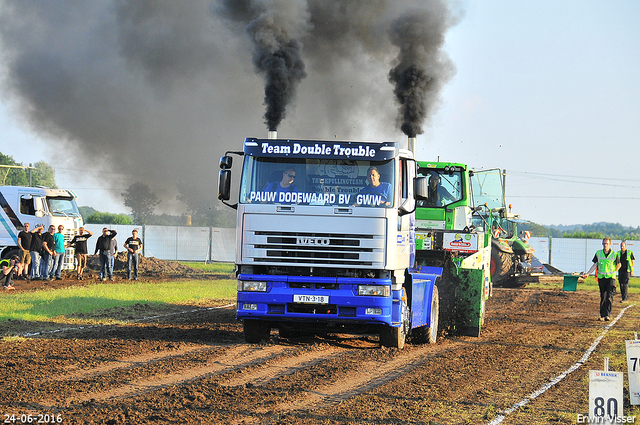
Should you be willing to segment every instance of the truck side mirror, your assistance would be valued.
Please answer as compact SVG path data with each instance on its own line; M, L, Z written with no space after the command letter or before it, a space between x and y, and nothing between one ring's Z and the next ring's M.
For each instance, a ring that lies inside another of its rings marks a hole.
M224 200L228 201L230 199L231 185L231 170L223 169L219 171L218 198L220 200ZM232 158L226 157L230 160ZM221 163L222 166L222 160Z
M35 216L39 218L42 218L44 216L44 212L42 210L38 210L35 212Z
M231 168L232 166L232 157L230 156L225 155L220 158L220 167L222 170L226 170Z
M414 179L414 195L417 200L424 200L428 199L429 193L428 182L428 178L424 176L419 176Z

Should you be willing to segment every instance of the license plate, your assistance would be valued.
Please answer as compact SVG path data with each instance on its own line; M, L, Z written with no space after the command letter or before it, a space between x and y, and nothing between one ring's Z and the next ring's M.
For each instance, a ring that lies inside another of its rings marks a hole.
M329 296L323 295L304 295L294 294L293 299L294 303L298 303L319 304L328 304L329 300Z

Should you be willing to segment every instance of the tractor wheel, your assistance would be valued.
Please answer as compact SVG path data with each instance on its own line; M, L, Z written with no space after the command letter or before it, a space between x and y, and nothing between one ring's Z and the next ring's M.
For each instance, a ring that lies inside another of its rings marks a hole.
M248 343L260 343L266 341L270 338L270 323L258 320L248 319L244 319L243 324L243 330L245 341Z
M500 251L494 248L491 253L491 280L494 286L502 286L509 279L512 266L513 262L511 255L508 253Z
M383 346L401 349L404 348L407 332L410 325L409 321L410 319L410 314L403 287L401 322L400 327L394 327L387 325L383 325L380 329L379 335L381 344Z

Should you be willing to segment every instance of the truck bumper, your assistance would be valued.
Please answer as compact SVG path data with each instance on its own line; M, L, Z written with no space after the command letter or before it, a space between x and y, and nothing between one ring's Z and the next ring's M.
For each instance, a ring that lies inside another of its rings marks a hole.
M352 325L383 325L400 326L400 299L402 291L391 291L391 279L383 279L331 278L317 277L270 275L254 275L240 274L237 281L259 281L266 282L266 292L245 291L239 290L237 296L237 319L257 319L275 322L293 322L314 324L325 323ZM358 295L358 285L380 285L389 287L390 296L372 296Z

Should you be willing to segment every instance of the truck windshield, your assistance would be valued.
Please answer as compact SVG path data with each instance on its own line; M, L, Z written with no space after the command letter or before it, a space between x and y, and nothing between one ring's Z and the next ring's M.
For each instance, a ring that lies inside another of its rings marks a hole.
M46 200L49 211L52 215L67 216L79 216L80 214L75 201L74 197L47 197Z
M419 168L418 174L428 178L429 195L427 200L418 200L418 207L442 207L458 201L464 197L461 189L462 185L462 176L460 171L451 172L443 170L422 168Z
M271 158L246 156L242 176L239 203L286 204L378 207L390 207L394 206L395 188L395 169L393 160L380 161L306 158Z

